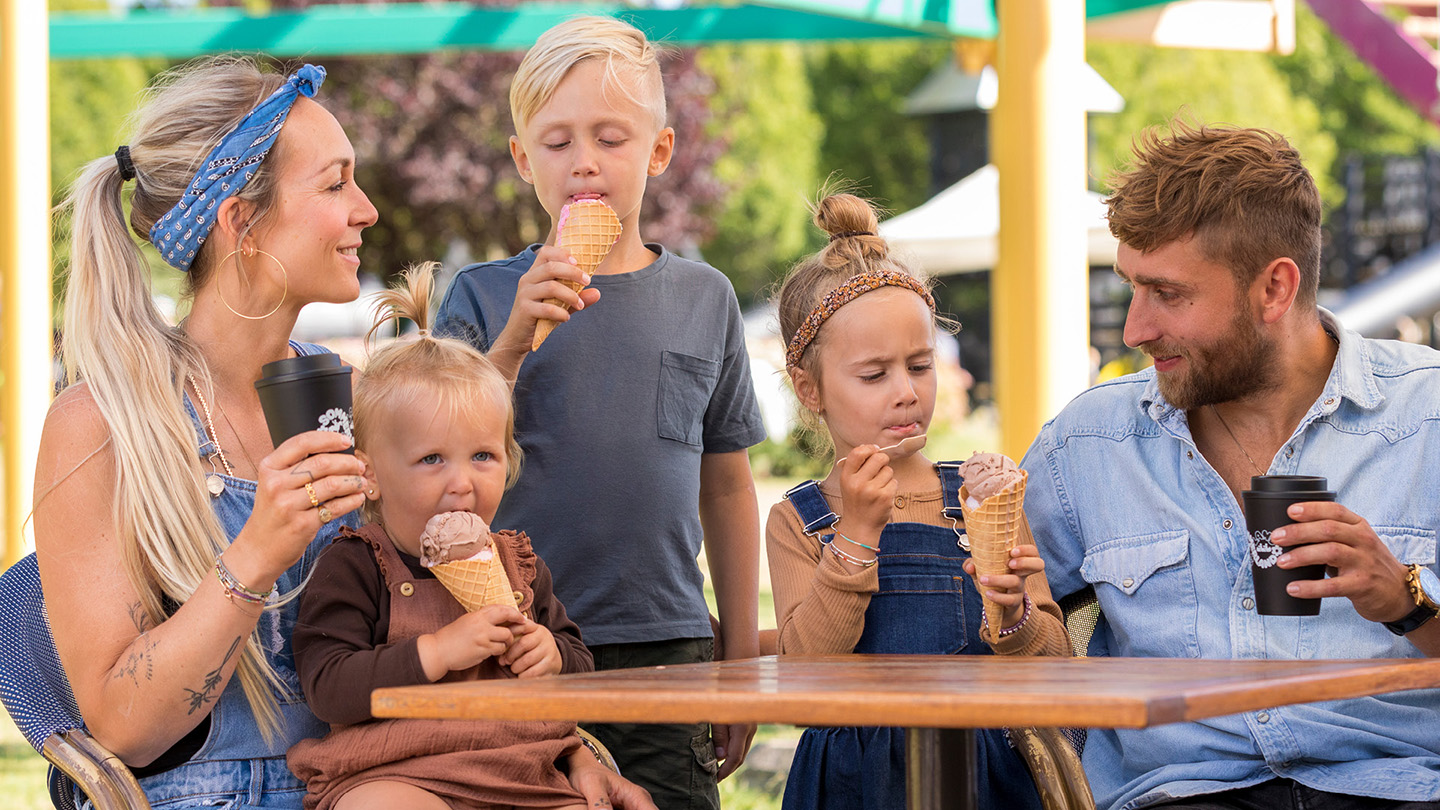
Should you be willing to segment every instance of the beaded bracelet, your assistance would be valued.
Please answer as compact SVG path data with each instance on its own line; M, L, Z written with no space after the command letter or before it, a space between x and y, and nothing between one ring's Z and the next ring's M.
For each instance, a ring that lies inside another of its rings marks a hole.
M1017 623L1010 627L1006 628L1001 628L998 633L999 637L1005 637L1013 634L1019 631L1026 623L1030 617L1032 610L1032 602L1027 592L1023 597L1024 610L1021 618Z
M873 546L858 542L837 530L836 535L855 546L869 550L878 554L879 550L878 547Z
M223 562L223 553L216 558L214 569L220 582L225 589L225 596L232 601L236 598L248 603L264 605L274 590L273 586L269 591L263 593L249 589L238 580Z
M878 563L878 558L874 558L866 560L856 557L840 550L832 540L828 545L833 554L839 559L849 562L854 565L864 568L872 567Z

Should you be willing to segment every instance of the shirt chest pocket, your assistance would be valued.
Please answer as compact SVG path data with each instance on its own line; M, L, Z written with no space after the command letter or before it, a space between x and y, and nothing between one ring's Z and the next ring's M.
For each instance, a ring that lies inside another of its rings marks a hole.
M1435 531L1401 526L1373 526L1372 528L1386 546L1402 565L1419 564L1434 567L1437 560L1437 537Z
M703 443L703 418L719 378L721 362L665 350L662 354L657 406L658 422L658 435L663 438L698 446Z
M1179 530L1111 540L1088 551L1081 567L1081 576L1094 586L1102 609L1118 645L1112 653L1125 656L1199 657L1198 624L1199 606L1189 554L1189 536L1187 531Z

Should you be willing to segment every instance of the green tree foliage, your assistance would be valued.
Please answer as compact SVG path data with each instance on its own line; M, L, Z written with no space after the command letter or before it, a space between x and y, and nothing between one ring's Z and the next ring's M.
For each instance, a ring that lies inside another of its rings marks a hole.
M926 120L904 113L905 100L932 70L944 62L949 54L948 44L937 42L881 41L837 43L811 49L807 55L807 69L815 100L815 109L824 123L819 163L823 174L835 173L860 185L863 192L896 214L920 205L930 197L929 178L930 147Z
M1097 185L1128 158L1131 138L1143 127L1163 123L1183 107L1197 120L1272 128L1286 135L1301 150L1328 205L1338 204L1343 191L1340 181L1344 157L1415 153L1440 142L1440 130L1396 95L1392 89L1315 15L1301 3L1296 8L1297 45L1294 54L1285 55L1166 49L1129 44L1092 43L1087 50L1088 61L1126 98L1127 109L1118 115L1092 117L1091 169Z
M1355 154L1367 156L1390 154L1414 155L1425 146L1440 143L1440 131L1398 95L1338 37L1302 3L1296 11L1297 47L1293 55L1274 58L1275 65L1288 80L1294 95L1313 99L1320 112L1322 128L1333 135L1340 156Z
M715 234L703 247L704 257L730 277L742 299L760 296L773 280L810 246L808 202L819 181L819 148L823 133L822 121L814 110L801 49L796 45L715 46L700 52L696 65L716 83L711 105L710 135L724 146L714 165L714 174L726 191L714 218Z
M139 102L140 94L152 76L166 66L162 60L120 59L51 61L49 65L50 125L50 167L52 200L57 204L64 199L70 184L83 166L90 161L113 153L128 134L125 130L126 119ZM52 232L53 266L61 270L68 264L69 248L68 220L59 217ZM50 0L49 7L52 11L103 11L108 7L105 0ZM57 291L61 282L61 273L56 272Z
M49 66L51 177L53 194L59 199L80 167L90 160L113 152L120 143L126 118L137 104L140 92L154 73L164 68L164 63L154 60L126 59L51 61ZM107 7L105 0L50 0L49 7L52 11L104 11Z
M799 257L820 247L822 236L810 223L809 205L828 178L847 181L896 214L928 200L930 147L925 120L904 114L905 99L949 53L946 44L884 41L801 46L751 45L708 48L701 53L699 65L716 82L713 128L727 149L716 161L715 174L728 190L716 218L716 236L703 246L704 255L734 279L741 297L759 297Z
M1329 180L1337 154L1335 135L1326 130L1315 98L1297 95L1272 56L1258 53L1165 48L1125 43L1091 43L1087 49L1087 61L1125 98L1126 108L1118 114L1091 116L1091 145L1090 166L1093 184L1103 189L1108 176L1130 159L1132 138L1143 129L1169 122L1178 112L1194 121L1269 128L1285 134L1302 153L1321 186L1322 194L1333 199L1336 188Z

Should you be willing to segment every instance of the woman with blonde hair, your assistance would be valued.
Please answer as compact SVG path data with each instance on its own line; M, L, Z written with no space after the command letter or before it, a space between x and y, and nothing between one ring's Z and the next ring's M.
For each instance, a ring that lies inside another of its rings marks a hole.
M284 756L291 743L326 732L300 697L289 641L299 587L319 551L362 502L363 464L351 454L347 434L313 431L272 446L254 384L266 362L324 350L289 340L298 313L307 302L355 300L362 230L376 222L376 210L354 181L354 150L335 118L312 99L325 77L324 69L307 64L288 77L232 57L189 65L164 76L135 117L130 144L85 166L70 193L73 243L64 307L64 356L69 382L47 416L37 465L35 523L37 555L55 642L85 724L96 739L135 771L153 807L299 807L305 788L286 768ZM129 228L185 276L191 312L176 328L168 325L152 303L147 262L126 228L126 196Z

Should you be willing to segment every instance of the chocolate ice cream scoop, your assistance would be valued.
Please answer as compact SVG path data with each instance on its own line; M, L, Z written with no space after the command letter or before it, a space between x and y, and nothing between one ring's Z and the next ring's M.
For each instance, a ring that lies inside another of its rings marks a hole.
M959 471L970 496L981 502L1013 485L1023 479L1014 460L1000 453L977 453L959 467Z
M448 512L431 516L420 539L422 566L433 567L442 564L476 558L491 546L490 532L487 523L477 515L469 512Z

